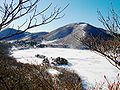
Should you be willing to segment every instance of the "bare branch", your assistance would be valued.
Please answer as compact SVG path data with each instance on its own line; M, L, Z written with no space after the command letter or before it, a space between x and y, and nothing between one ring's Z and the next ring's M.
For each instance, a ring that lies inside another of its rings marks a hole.
M17 35L23 33L29 29L37 27L43 25L47 24L57 19L63 18L62 17L66 14L60 15L69 5L69 4L64 7L63 9L55 7L54 8L53 12L51 12L51 14L47 16L46 14L45 16L45 12L49 10L49 9L52 5L52 3L49 4L46 8L41 11L38 12L37 10L37 6L40 0L35 0L34 2L31 0L19 0L17 4L13 1L15 0L12 0L10 4L6 3L6 1L4 2L4 6L0 6L0 12L2 15L0 25L0 30L1 30L9 25L14 21L19 19L20 18L24 17L26 15L30 14L30 17L26 19L28 20L24 22L23 23L23 24L19 26L18 25L18 29L21 29L21 27L26 26L22 32L18 32L9 36L8 36L1 38L0 39L1 40ZM42 17L42 22L41 20L37 20L37 17Z

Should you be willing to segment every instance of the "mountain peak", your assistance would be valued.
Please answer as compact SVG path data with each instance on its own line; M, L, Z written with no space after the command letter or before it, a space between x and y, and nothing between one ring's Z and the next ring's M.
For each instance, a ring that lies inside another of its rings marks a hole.
M72 48L84 48L84 47L81 42L81 41L76 40L78 37L78 39L83 38L90 38L91 36L91 35L96 38L97 36L98 38L100 34L102 37L102 38L106 39L104 38L109 38L110 36L110 35L106 33L106 30L99 28L98 28L87 23L79 22L81 23L72 23L59 28L51 32L44 37L44 40L51 41L56 41L52 43L67 45L69 46L67 47L71 46L70 47L72 46Z

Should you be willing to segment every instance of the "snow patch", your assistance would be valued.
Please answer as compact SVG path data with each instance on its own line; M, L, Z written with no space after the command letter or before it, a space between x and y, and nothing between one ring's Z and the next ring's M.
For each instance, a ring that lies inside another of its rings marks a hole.
M80 26L85 27L88 25L86 24L80 24Z
M58 40L56 39L57 40L47 41L43 40L41 44L50 44Z
M47 70L49 74L53 75L51 76L59 75L61 73L55 69L51 68Z

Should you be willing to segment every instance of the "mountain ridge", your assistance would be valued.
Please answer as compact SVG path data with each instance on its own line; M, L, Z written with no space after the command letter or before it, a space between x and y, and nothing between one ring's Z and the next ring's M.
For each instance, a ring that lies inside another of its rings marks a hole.
M23 33L13 36L9 38L3 39L8 41L15 40L30 40L34 39L38 37L41 37L43 35L48 34L48 32L41 32L33 33L27 32L23 32ZM13 28L7 28L3 30L0 32L0 38L6 37L19 32L22 32L22 30L18 30Z
M87 23L82 22L78 23L74 23L68 24L52 31L50 32L45 32L31 33L27 32L23 33L22 37L23 36L24 37L16 38L15 37L16 40L19 39L23 41L35 41L41 43L43 41L53 41L53 42L48 43L52 45L56 44L61 45L66 45L71 48L84 48L84 45L82 45L81 41L76 39L76 37L80 39L81 38L87 38L91 36L95 37L95 38L100 36L104 39L109 38L111 38L111 34L110 36L107 31L101 28L96 27L89 24ZM9 40L14 40L14 38L12 39Z
M52 41L51 40L51 38L57 37L56 31L58 34L59 32L60 31L60 33L62 29L64 31L65 30L67 30L67 28L71 28L72 30L70 31L73 31L65 36L66 37L56 38L57 39L59 40L52 39L53 40L55 40L55 42L50 43L53 44L58 44L63 45L61 44L65 45L68 45L68 47L73 48L84 48L84 45L81 44L83 43L79 40L76 39L79 38L77 39L83 38L87 38L92 36L95 37L95 38L100 36L101 37L104 39L112 38L110 37L112 36L108 34L107 31L101 28L98 28L87 23L74 23L66 25L62 27L61 26L61 30L58 29L57 29L51 32L56 32L45 36L44 39L48 41Z

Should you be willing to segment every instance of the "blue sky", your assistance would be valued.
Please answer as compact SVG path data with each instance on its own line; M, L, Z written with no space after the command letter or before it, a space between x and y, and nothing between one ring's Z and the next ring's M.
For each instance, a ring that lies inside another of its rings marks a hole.
M97 18L98 18L97 10L100 10L103 14L105 17L108 13L108 11L111 5L110 3L112 2L113 5L116 10L120 9L120 0L46 0L46 3L45 1L45 0L42 1L45 3L47 4L46 5L51 2L53 2L53 5L57 5L63 7L68 3L70 3L69 7L62 13L65 13L65 16L59 20L57 20L47 25L37 28L39 32L39 30L45 31L43 30L48 31L50 31L65 25L70 23L79 22L85 22L98 27L103 27L101 23L99 22ZM47 2L48 1L50 2Z
M120 0L41 0L41 1L38 6L38 10L42 10L44 8L52 2L53 3L53 7L57 5L59 7L63 7L69 3L70 3L69 7L64 11L65 15L64 17L58 20L53 21L53 22L46 25L35 28L31 30L28 30L32 32L47 31L51 31L67 24L78 22L78 23L81 22L85 22L97 27L103 27L101 23L98 21L97 16L98 18L97 10L100 10L103 14L105 17L108 13L109 7L111 6L110 2L112 2L113 5L116 10L119 10L116 12L120 13ZM25 20L25 18L20 20L19 19L19 23L17 20L17 24L15 21L14 25L15 27ZM40 19L38 18L37 18L38 20ZM47 12L46 14L48 14ZM52 8L51 9L52 11Z

